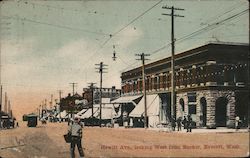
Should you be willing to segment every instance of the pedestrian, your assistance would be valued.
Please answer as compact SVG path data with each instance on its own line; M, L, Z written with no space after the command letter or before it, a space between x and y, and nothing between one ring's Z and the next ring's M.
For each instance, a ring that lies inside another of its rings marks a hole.
M187 124L187 132L192 132L192 122L193 122L191 117L192 116L188 115Z
M16 127L19 127L19 123L17 121L16 123Z
M177 120L177 123L178 131L181 131L181 118L180 116Z
M84 154L81 141L82 137L82 127L83 127L80 121L80 118L76 117L75 118L73 124L72 123L69 127L69 132L71 135L71 143L70 148L71 158L75 158L75 148L76 144L79 152L80 157L83 158L84 156Z
M187 129L187 120L185 115L184 118L182 122L182 123L184 127L184 129Z
M175 121L174 117L172 117L171 122L172 130L175 131L176 123L176 119Z
M239 124L241 121L239 116L236 116L235 119L235 128L237 132L239 128Z

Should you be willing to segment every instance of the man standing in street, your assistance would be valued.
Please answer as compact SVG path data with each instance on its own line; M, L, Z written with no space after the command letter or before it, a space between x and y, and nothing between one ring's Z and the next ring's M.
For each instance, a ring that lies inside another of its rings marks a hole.
M182 122L181 117L179 117L176 122L177 122L178 131L181 131L181 120Z
M75 146L76 144L79 152L80 157L83 158L84 156L84 154L81 141L82 137L82 125L80 121L80 118L76 117L75 118L73 124L72 123L69 127L69 132L71 135L71 141L70 150L71 158L75 158Z
M192 125L193 121L192 120L191 115L188 115L187 126L187 132L192 132Z
M185 115L184 118L182 122L182 123L184 127L184 129L187 129L187 120Z

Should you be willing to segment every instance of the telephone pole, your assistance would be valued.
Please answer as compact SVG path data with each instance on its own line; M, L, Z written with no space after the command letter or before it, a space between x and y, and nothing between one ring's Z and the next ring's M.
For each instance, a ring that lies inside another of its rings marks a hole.
M59 103L60 103L63 91L62 90L58 90L59 96Z
M2 86L1 84L0 95L0 128L2 128L2 122L1 124L2 120ZM1 75L0 77L1 79Z
M10 100L8 100L8 108L7 112L10 116L11 111L11 107Z
M146 94L146 90L145 75L145 60L149 60L144 58L146 57L144 56L150 56L150 54L146 54L143 53L139 54L135 54L136 56L140 56L140 59L135 59L137 60L141 60L142 62L142 77L143 81L142 79L143 84L143 88L144 104L144 108L145 112L143 113L145 113L144 120L144 128L148 128L148 124L147 113L147 105Z
M45 103L44 101L45 105L45 108L47 112L47 99L45 99Z
M75 93L75 85L76 87L77 83L69 83L72 85L73 90L72 97Z
M50 109L52 110L53 102L53 94L51 94Z
M176 104L175 97L175 61L174 57L175 51L175 40L176 40L174 36L174 17L185 17L181 15L174 14L174 11L177 10L183 11L185 9L177 8L173 7L175 6L170 7L166 6L161 7L164 9L169 9L171 10L171 14L167 14L163 13L162 15L172 16L171 17L171 73L172 71L171 80L171 87L172 85L171 94L171 112L172 118L175 118L176 116L175 105L176 107L175 102Z
M100 64L96 64L94 65L99 66L95 69L100 70L96 72L100 73L100 115L99 126L101 127L102 112L102 77L103 73L108 73L103 71L103 70L108 69L104 67L109 66L102 63L104 62L100 62Z
M7 113L8 111L7 112L7 107L8 101L7 92L5 92L5 101L4 110L3 111Z
M92 111L92 115L91 115L93 119L94 109L93 111L94 99L94 84L97 84L92 82L87 84L89 84L89 87L91 91L91 105Z
M59 94L59 115L60 121L58 122L61 122L61 98L63 91L62 90L58 90Z

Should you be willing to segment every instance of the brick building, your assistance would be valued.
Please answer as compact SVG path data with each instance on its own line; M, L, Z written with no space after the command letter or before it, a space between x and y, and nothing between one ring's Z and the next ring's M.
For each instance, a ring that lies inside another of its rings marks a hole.
M229 43L211 43L180 53L175 55L175 73L176 94L175 99L174 114L171 114L170 100L171 98L171 57L166 58L150 63L145 66L146 81L146 87L147 95L153 99L147 101L148 106L154 107L154 117L149 117L149 124L151 118L152 118L150 126L154 127L158 124L168 121L172 115L177 118L190 114L195 122L197 127L206 127L210 128L223 127L233 127L236 115L240 116L243 125L247 125L249 106L249 44ZM137 67L137 68L121 73L122 87L122 97L138 96L138 98L142 96L142 75L141 67ZM133 110L137 112L138 116L131 110L128 112L131 117L136 117L142 116L144 111L135 105Z
M102 98L111 98L109 99L113 100L117 98L120 97L121 93L121 89L116 89L115 85L110 88L102 88ZM98 87L94 87L93 90L93 96L94 104L98 104L100 101L100 88ZM90 88L83 88L83 93L84 91L83 95L86 100L90 103L92 102L92 89Z

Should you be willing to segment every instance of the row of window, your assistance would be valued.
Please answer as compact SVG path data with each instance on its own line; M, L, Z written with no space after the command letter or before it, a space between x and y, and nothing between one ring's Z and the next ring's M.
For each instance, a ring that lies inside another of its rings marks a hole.
M235 83L239 82L243 82L243 83L247 81L247 71L246 66L241 66L243 67L231 68L224 68L219 70L214 68L214 72L211 66L210 69L207 68L205 69L210 71L205 71L208 73L193 72L189 73L185 73L185 71L179 71L175 77L175 83L177 87L186 86L191 85L189 86L196 85L203 85L207 82L214 82L218 84L219 85L224 85L224 83L227 83L227 85L235 85ZM160 74L152 76L154 77L147 76L145 81L146 86L146 90L154 90L170 88L171 86L171 75L172 74L168 73L167 74L159 75ZM123 83L122 88L122 92L125 93L136 91L142 91L142 80L140 77L140 79L128 81L128 82Z

